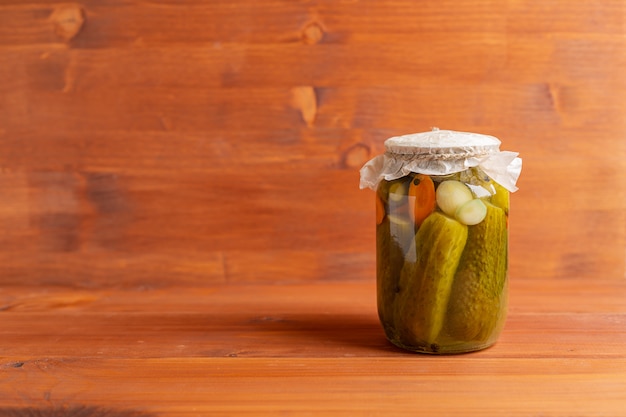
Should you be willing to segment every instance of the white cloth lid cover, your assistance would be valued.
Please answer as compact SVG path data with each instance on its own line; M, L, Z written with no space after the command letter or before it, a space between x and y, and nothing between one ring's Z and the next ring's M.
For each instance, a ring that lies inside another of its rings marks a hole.
M460 172L466 169L478 166L495 181L513 193L517 189L516 182L521 172L522 161L517 152L499 151L501 141L496 137L482 134L447 130L440 130L436 128L431 131L393 137L386 140L385 145L386 153L375 157L364 165L360 171L361 176L360 188L376 188L381 180L391 180L405 176L412 172L430 175L444 175Z

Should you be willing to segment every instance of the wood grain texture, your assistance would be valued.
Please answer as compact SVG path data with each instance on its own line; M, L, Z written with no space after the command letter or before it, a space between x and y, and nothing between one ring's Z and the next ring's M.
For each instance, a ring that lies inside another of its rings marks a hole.
M373 284L358 282L316 283L305 284L259 285L222 285L200 289L196 288L127 290L123 289L101 291L85 290L11 288L0 293L0 311L5 318L0 329L3 340L0 350L0 357L21 361L31 358L61 359L68 355L88 358L215 357L279 357L296 358L357 356L362 357L396 357L402 353L386 341L377 317ZM560 281L542 282L527 280L511 282L510 314L503 334L496 347L480 352L475 355L499 360L521 358L624 358L626 342L624 303L625 283L613 280L600 280L593 284L577 280L567 284Z
M269 415L603 416L622 416L626 407L626 91L626 3L619 1L436 0L301 0L105 0L0 0L0 417L119 417ZM510 314L501 338L493 348L467 355L435 357L404 353L387 343L375 313L374 193L358 190L359 167L383 149L383 141L390 136L428 130L433 127L493 134L503 140L503 149L519 151L525 162L518 192L513 195L510 228Z
M343 367L337 368L338 360L325 358L296 361L272 358L234 359L230 358L210 359L197 358L192 361L179 359L149 359L139 364L133 360L95 360L90 362L42 361L11 369L14 395L24 395L23 383L28 383L33 391L69 403L76 397L93 407L91 417L100 409L129 410L138 414L175 416L208 415L224 416L228 415L265 416L280 414L297 414L343 416L386 415L405 415L407 410L450 416L461 413L468 416L493 416L505 414L516 416L544 415L553 416L581 415L590 416L619 416L623 408L624 373L626 365L622 359L611 363L595 359L579 360L530 359L513 366L501 366L479 358L469 363L456 358L408 361L404 358L382 358L375 361L365 358L347 358L342 360ZM54 410L49 401L34 399L35 410ZM14 415L27 416L28 408L24 407ZM129 399L128 392L133 392L133 400ZM28 374L36 375L32 382Z
M537 2L488 0L421 2L391 0L331 1L97 1L70 2L1 0L0 4L0 275L5 285L142 288L240 283L372 280L374 268L373 195L357 189L359 166L381 151L386 137L438 127L492 134L502 138L504 148L521 152L525 165L518 193L513 196L510 272L512 277L623 280L626 276L626 82L626 5L617 1Z
M429 415L513 416L620 416L626 405L623 393L626 388L626 335L625 282L616 280L570 280L515 280L511 282L510 315L500 340L493 348L471 354L441 357L405 353L387 343L376 316L373 285L364 281L278 285L222 285L200 288L76 290L64 288L4 287L0 293L0 416L115 416L266 415L286 414L309 415L406 415L407 409Z

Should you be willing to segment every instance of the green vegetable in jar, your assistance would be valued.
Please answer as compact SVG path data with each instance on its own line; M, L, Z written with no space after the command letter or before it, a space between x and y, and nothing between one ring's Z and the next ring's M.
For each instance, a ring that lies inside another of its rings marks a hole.
M439 212L434 212L425 220L415 236L415 241L411 251L415 252L415 262L405 261L400 276L399 286L400 290L395 311L396 317L396 326L401 338L400 342L409 345L420 345L428 348L435 343L444 323L445 315L455 272L467 239L467 226Z
M495 331L503 313L504 301L502 297L507 275L507 242L506 215L502 209L486 202L487 212L485 219L480 223L469 228L468 233L467 243L454 278L447 314L447 331L451 337L457 340L469 342L487 343L490 335Z

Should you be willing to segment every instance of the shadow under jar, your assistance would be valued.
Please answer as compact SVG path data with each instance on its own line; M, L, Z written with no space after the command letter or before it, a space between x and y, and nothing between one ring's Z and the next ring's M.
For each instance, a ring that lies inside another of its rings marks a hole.
M411 351L439 354L468 352L483 349L495 343L504 325L507 309L508 223L509 209L509 192L516 190L515 183L521 169L521 161L514 152L499 152L500 140L491 136L460 132L435 130L431 132L390 138L385 143L386 153L375 158L362 168L362 188L369 187L376 190L376 217L377 303L379 317L387 338L395 345Z

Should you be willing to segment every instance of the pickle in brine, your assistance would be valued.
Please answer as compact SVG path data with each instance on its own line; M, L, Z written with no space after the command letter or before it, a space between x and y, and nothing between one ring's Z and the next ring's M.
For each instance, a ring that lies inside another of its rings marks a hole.
M377 274L376 272L378 314L381 322L388 336L391 337L394 332L394 304L397 293L399 282L400 272L404 263L404 254L402 248L391 233L391 224L389 218L385 218L376 228L377 235L376 258Z
M500 208L504 210L504 213L508 216L509 212L510 202L510 195L509 191L495 181L491 181L494 188L494 193L490 199L491 203Z
M424 346L426 350L436 350L436 341L445 319L453 278L467 239L468 227L440 212L433 212L422 224L417 233L410 251L414 251L415 262L406 261L400 275L399 287L400 291L396 300L396 325L401 343L411 346L419 345Z
M503 209L485 201L487 208L486 218L480 223L469 227L467 242L455 275L448 307L446 322L447 333L457 341L472 342L487 342L503 319L504 310L506 301L503 296L503 290L506 283L507 269L507 244L506 215Z
M404 177L390 181L383 180L380 184L377 193L381 206L389 222L389 235L398 243L405 253L414 238L415 230L415 223L409 211L409 188L411 181L411 177ZM377 216L381 221L385 216Z

